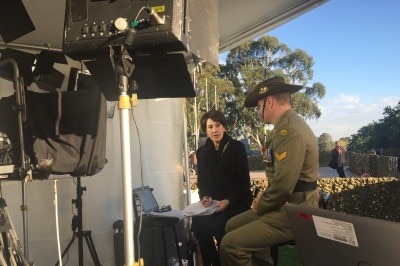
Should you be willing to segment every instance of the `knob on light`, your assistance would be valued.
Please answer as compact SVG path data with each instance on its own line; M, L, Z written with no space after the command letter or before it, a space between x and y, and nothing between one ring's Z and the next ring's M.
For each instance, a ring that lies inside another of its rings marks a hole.
M120 31L124 31L128 28L128 24L126 20L125 19L120 17L121 18L117 18L114 23L117 30L118 29Z

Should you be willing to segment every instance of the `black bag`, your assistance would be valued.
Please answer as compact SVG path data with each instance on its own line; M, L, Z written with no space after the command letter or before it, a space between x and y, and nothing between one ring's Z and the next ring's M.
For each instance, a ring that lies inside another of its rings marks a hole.
M331 167L333 169L337 169L338 165L337 161L333 159L329 162L329 167Z
M46 93L39 93L31 91L26 91L26 121L23 125L24 141L24 150L34 168L32 172L33 177L39 179L48 178L50 174L68 174L76 176L91 176L102 170L106 162L105 156L106 152L107 105L104 97L99 89L83 89L75 91L70 91ZM21 145L19 137L19 128L15 94L0 99L0 132L6 134L11 146L9 164L21 165Z

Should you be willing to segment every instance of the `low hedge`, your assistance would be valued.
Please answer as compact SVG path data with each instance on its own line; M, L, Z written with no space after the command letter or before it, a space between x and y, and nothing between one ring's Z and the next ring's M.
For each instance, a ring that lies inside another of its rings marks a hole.
M400 172L399 172L397 164L398 157L386 156L380 156L366 153L362 153L346 152L346 161L345 165L348 165L351 172L355 173L359 176L387 177L387 176L400 177ZM261 155L254 155L252 156L248 156L249 168L251 170L265 170L265 163ZM319 166L321 167L328 166L329 162L331 159L331 152L319 152Z
M327 198L326 205L327 209L345 213L358 215L393 221L400 222L400 182L398 179L391 177L368 177L366 178L326 178L320 180L319 185L323 197Z
M393 221L400 222L400 182L397 178L387 177L380 178L370 177L365 178L359 177L349 177L347 178L322 178L318 180L318 187L320 188L321 198L320 205L330 210L351 214L376 218ZM266 189L268 185L267 180L252 180L252 184L262 190Z

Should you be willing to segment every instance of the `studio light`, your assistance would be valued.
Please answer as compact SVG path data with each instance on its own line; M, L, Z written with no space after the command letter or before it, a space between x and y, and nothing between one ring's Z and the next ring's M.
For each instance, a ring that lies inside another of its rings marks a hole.
M34 81L40 89L47 91L54 91L62 86L65 75L54 68L54 63L67 64L66 58L64 54L58 52L48 51L43 51L36 55L31 53L24 52L16 49L7 48L1 52L0 60L13 59L17 62L20 74L23 78L25 86L30 86ZM13 70L11 66L8 66L0 69L0 77L9 80L13 80Z
M118 83L113 61L118 59L113 57L110 47L124 46L128 52L134 70L129 79L129 84L137 84L137 90L133 91L133 86L129 86L130 93L136 93L139 99L189 97L194 97L195 93L188 68L194 56L218 65L218 4L214 1L175 0L162 2L154 0L140 1L97 1L67 0L64 30L63 51L73 59L83 61L108 101L116 101L120 94ZM204 26L213 24L213 27Z
M42 50L39 54L36 55L36 60L35 67L33 71L33 75L42 75L50 73L53 69L53 67L55 63L64 64L68 64L68 63L64 54L63 53L46 50Z
M19 74L23 77L25 85L29 86L33 82L32 70L36 57L34 54L29 53L14 49L6 48L1 53L0 60L10 59L14 59L17 63L19 70ZM13 70L12 66L6 66L0 69L0 77L9 80L13 80Z
M41 74L34 76L34 82L38 87L39 89L50 92L54 92L57 91L57 88L61 88L62 85L65 77L65 75L59 71L53 68L49 72L45 74Z
M44 50L37 54L33 72L32 71L33 78L34 76L34 81L39 88L43 90L53 92L51 91L56 91L57 88L61 88L65 77L65 75L53 67L55 63L64 64L68 64L68 63L64 54L57 52Z
M15 0L11 1L0 1L0 35L5 43L11 42L26 34L31 32L35 30L35 28L30 17L27 12L21 0Z

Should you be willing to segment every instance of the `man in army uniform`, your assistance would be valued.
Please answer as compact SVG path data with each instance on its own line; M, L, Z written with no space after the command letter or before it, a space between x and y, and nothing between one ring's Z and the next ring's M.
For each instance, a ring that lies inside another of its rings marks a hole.
M317 140L309 126L291 108L291 94L300 90L302 86L285 83L283 77L273 77L258 84L246 97L244 105L248 107L258 107L258 113L265 124L273 124L274 128L267 142L267 158L266 175L268 179L268 188L254 199L251 209L231 218L226 225L226 234L222 240L220 247L221 264L227 266L272 265L272 260L269 254L269 246L294 239L292 231L283 205L287 202L298 204L304 204L318 207L319 194L316 182L319 177L319 156Z

